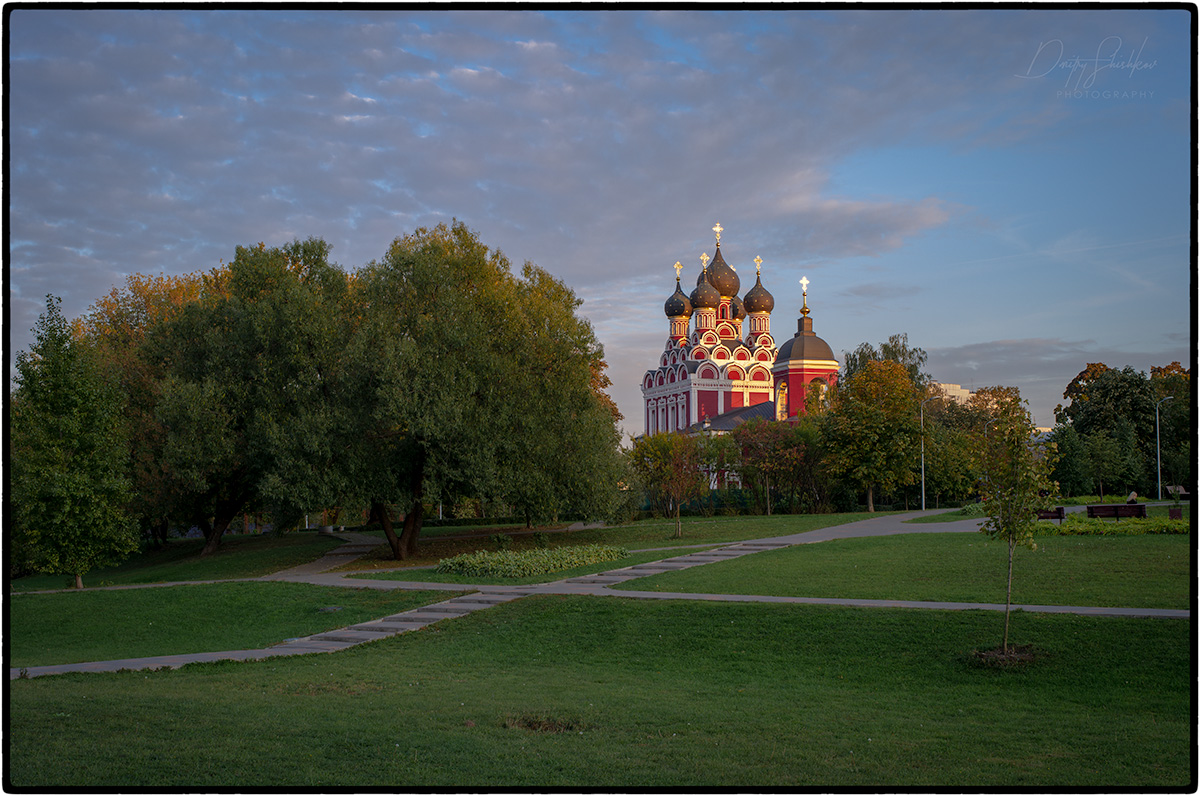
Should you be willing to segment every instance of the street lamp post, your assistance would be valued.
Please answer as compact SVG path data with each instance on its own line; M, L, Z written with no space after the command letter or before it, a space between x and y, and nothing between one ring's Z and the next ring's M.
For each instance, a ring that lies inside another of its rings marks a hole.
M923 410L924 404L940 396L932 396L921 402L920 407L921 441L921 509L924 511L926 507L925 476L925 445L923 425Z
M1163 398L1156 403L1156 457L1158 480L1158 500L1162 501L1161 466L1160 437L1159 414L1159 406L1164 402L1172 399L1176 396L1171 395Z

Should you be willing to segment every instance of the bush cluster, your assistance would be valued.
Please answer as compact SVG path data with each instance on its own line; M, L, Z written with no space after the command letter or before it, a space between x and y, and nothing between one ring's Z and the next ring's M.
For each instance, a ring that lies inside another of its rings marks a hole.
M605 561L617 560L629 556L628 550L619 547L593 544L581 546L565 546L553 548L541 548L518 552L503 550L495 552L481 551L463 554L442 560L436 568L436 572L474 576L499 577L529 577Z
M1190 532L1190 523L1186 520L1172 520L1164 517L1134 518L1111 521L1089 518L1080 514L1068 514L1065 520L1060 524L1045 523L1045 528L1039 526L1039 533L1047 535L1142 535L1165 534L1186 534Z
M979 502L969 503L958 510L955 514L965 517L982 517L986 516L986 508L984 502Z

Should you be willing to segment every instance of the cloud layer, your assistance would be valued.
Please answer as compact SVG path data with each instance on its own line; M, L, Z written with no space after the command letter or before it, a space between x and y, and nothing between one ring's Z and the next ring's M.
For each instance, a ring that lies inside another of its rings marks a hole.
M1083 133L1089 158L1130 156L1115 143L1122 129L1143 131L1139 143L1186 155L1187 95L1169 15L1150 13L887 11L735 12L665 11L302 11L25 10L10 14L10 295L13 347L21 349L47 292L61 295L68 315L78 314L130 273L203 270L231 257L235 246L316 236L331 242L335 259L351 270L382 254L395 236L457 216L517 262L533 260L577 288L604 344L629 432L640 431L639 376L655 359L666 330L659 313L676 259L695 269L717 220L726 227L726 258L744 270L756 254L786 299L801 271L827 272L830 314L871 313L879 323L835 329L835 351L906 329L904 316L887 317L895 302L945 301L917 256L972 262L1044 249L1050 233L1040 228L1055 206L1040 183L1053 176L1066 204L1101 202L1102 197L1076 195L1069 141ZM1145 38L1156 67L1126 76L1112 68L1095 76L1101 86L1152 86L1158 97L1144 101L1071 103L1055 97L1070 69L1022 79L1043 42L1061 38L1084 53L1114 34L1130 49ZM1086 253L1111 244L1112 225L1091 226L1059 211L1059 243L1043 257L1078 264ZM1148 236L1175 240L1166 258L1186 255L1187 215L1137 209L1158 219ZM914 343L935 351L975 337L962 328L951 340L935 331ZM1049 320L1026 331L1043 339L1105 336L1069 333ZM1157 194L1170 163L1137 163ZM980 342L978 366L1002 371L1002 353ZM1160 279L1138 262L1126 266L1127 279ZM854 173L851 163L879 156L884 165ZM984 172L1008 157L1021 164L998 175ZM1053 165L1039 177L1034 153ZM994 271L983 263L973 281Z

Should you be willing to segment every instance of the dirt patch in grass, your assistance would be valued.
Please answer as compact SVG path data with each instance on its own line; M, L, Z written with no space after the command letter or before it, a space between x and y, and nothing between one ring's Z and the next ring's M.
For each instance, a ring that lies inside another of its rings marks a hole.
M515 715L509 714L504 721L504 726L508 729L519 729L541 733L581 732L590 728L580 721L573 719L563 719L540 715L527 714Z
M1007 648L999 647L987 650L973 650L971 654L971 660L975 665L986 668L1004 669L1023 668L1033 664L1040 657L1032 644L1026 645L1011 645Z

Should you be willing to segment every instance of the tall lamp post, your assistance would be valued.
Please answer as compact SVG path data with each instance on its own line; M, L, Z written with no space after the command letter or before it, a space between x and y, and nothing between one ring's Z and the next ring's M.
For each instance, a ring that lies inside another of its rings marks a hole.
M924 512L926 508L925 475L925 445L923 425L923 408L925 403L941 396L932 396L921 402L920 409L921 439L921 508Z
M1160 437L1159 414L1159 406L1164 402L1172 399L1176 396L1171 395L1163 398L1156 403L1156 454L1158 478L1158 500L1162 501L1161 466Z

